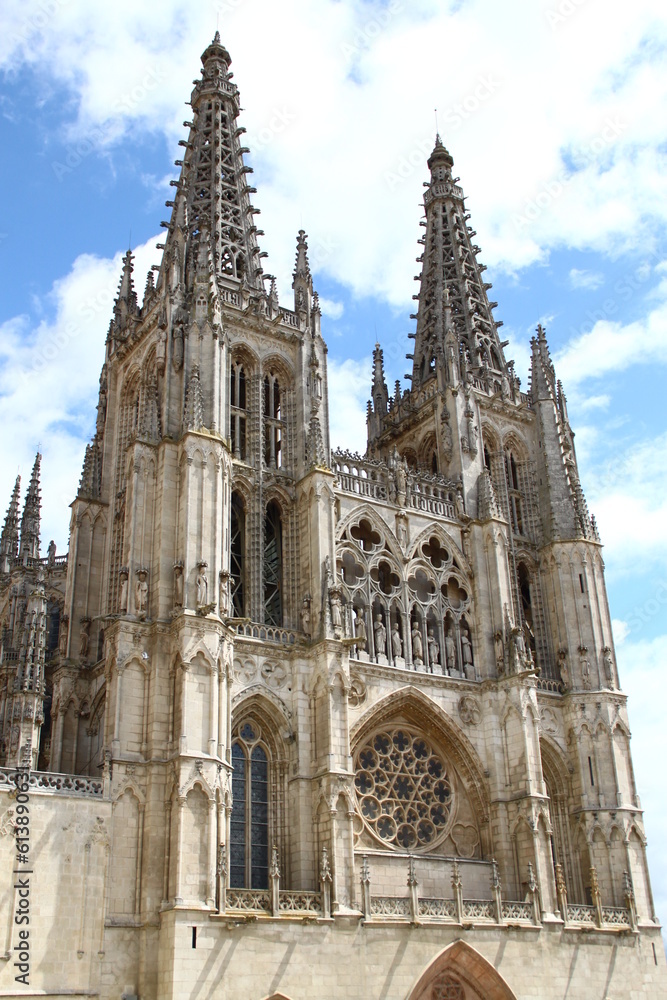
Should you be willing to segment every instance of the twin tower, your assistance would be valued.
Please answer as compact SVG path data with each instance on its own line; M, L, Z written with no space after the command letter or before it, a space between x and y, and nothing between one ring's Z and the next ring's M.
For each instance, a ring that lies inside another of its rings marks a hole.
M72 510L68 556L39 555L39 459L34 469L18 533L18 483L0 540L0 739L0 835L13 831L12 768L30 769L34 885L32 981L38 989L112 997L480 999L660 995L665 963L651 896L641 810L633 776L626 705L617 674L598 533L581 488L565 396L540 327L532 343L531 381L526 393L506 358L452 158L438 137L428 163L410 389L386 386L381 346L375 348L365 456L330 450L327 352L304 232L298 234L291 309L280 305L274 278L265 273L229 55L216 33L194 89L160 266L149 273L140 305L128 250L106 342L96 421ZM13 875L3 882L7 958L15 944ZM12 871L13 837L0 836L4 872ZM11 961L0 970L0 989L13 987Z

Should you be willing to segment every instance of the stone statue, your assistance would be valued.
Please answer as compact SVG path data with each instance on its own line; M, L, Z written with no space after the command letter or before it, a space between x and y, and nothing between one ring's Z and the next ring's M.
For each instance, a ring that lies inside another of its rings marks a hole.
M89 650L89 641L90 619L84 619L81 621L80 640L80 657L82 660L87 658Z
M602 649L603 657L603 662L606 682L609 688L614 689L615 685L614 678L613 659L610 647L606 646Z
M180 563L176 563L173 568L174 577L173 584L173 594L174 592L173 602L175 607L183 607L184 591L183 568Z
M221 617L226 617L229 612L229 573L224 570L219 572L219 613Z
M381 614L378 613L375 617L374 630L374 634L375 650L376 656L386 656L387 649L386 640L386 631Z
M167 338L165 330L162 327L158 328L156 351L156 369L159 374L163 374L165 369L166 357L166 344Z
M564 691L568 691L571 687L571 678L568 663L568 657L567 650L561 648L558 652L558 663L562 687Z
M512 653L513 657L512 668L512 673L517 673L526 669L526 649L523 628L519 625L512 627L511 631Z
M69 619L67 615L63 615L60 620L59 637L59 652L61 657L65 657L67 654Z
M127 612L128 608L128 572L126 568L121 568L120 573L120 612Z
M398 622L395 622L392 627L391 637L392 653L394 660L403 657L403 645Z
M54 540L51 540L48 547L47 554L47 565L49 570L53 569L55 565L56 551L56 545Z
M397 520L397 538L403 550L407 548L409 538L407 525L404 519L401 518Z
M579 646L580 661L580 665L583 687L589 689L592 687L592 682L590 674L590 662L587 657L588 647L584 646Z
M451 675L456 671L456 645L450 629L448 629L445 636L445 653L447 673Z
M357 643L360 648L365 649L367 638L366 628L362 609L357 609L354 625Z
M405 458L398 458L394 476L398 503L401 507L405 506L407 491L407 464Z
M207 565L203 563L199 565L199 571L196 578L197 598L197 603L199 607L206 606L208 603L208 581L205 570Z
M432 627L429 627L427 636L429 667L430 671L434 672L432 667L440 665L440 649L439 644L434 634Z
M474 679L472 647L468 629L462 626L461 633L461 645L464 671L466 676L470 679Z
M412 628L411 634L412 644L412 653L413 663L420 666L423 662L423 647L422 638L418 622L414 622Z
M342 629L342 616L341 601L339 593L337 590L330 590L329 594L330 602L332 626L336 629Z
M498 630L493 634L496 666L498 675L501 676L505 673L504 646L502 631Z
M140 570L135 585L135 610L139 613L146 613L148 605L148 589L147 574L146 570Z
M301 616L302 630L305 635L310 638L312 634L311 613L311 605L312 599L310 593L308 593L304 596L300 614Z

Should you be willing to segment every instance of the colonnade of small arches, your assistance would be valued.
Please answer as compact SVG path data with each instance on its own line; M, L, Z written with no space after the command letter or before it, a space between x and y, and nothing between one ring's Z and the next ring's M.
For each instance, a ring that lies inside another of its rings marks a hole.
M369 510L363 508L354 512L340 529L337 550L337 570L342 582L350 634L360 638L358 651L366 651L371 660L380 663L475 679L472 590L467 569L453 542L434 526L411 545L409 555L404 556L388 527Z

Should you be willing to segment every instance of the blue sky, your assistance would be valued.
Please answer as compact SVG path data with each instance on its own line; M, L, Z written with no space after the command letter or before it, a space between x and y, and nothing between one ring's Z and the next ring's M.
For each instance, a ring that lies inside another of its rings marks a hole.
M192 5L181 0L89 6L82 0L7 0L0 15L0 167L4 196L0 210L0 419L4 427L0 504L6 507L17 470L28 477L37 445L43 450L43 546L52 537L66 550L70 502L78 481L85 444L92 432L99 371L122 254L130 240L137 251L136 287L141 295L166 213L192 80L199 73L199 55L219 25L240 90L265 248L284 305L290 305L296 231L308 231L315 282L324 303L323 331L329 346L334 443L363 451L373 343L381 340L390 384L406 372L421 200L435 128L434 111L464 189L503 331L525 387L531 332L542 321L569 401L584 489L602 535L620 671L630 702L634 759L644 807L658 914L667 920L667 863L657 848L667 841L667 798L662 770L667 748L662 710L667 694L667 409L664 401L667 370L667 151L665 135L667 19L658 0L533 0L368 3L361 0L220 0Z

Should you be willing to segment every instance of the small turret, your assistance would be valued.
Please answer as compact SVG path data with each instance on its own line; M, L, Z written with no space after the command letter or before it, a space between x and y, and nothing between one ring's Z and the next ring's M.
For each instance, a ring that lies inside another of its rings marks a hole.
M380 344L376 342L373 355L374 369L373 373L372 394L374 408L376 413L386 413L388 405L389 395L384 373L383 354Z
M19 555L19 559L27 566L28 559L39 559L40 532L40 511L41 507L40 486L40 474L41 454L37 452L26 497L21 521Z
M294 309L297 314L305 315L306 321L310 323L310 316L313 294L313 283L308 258L308 246L306 240L306 234L304 230L298 230L296 258L292 286L294 293Z
M19 510L20 474L16 480L0 537L0 572L9 573L12 565L18 556L19 536Z
M117 296L114 305L114 315L112 323L113 335L119 339L125 339L138 318L139 312L136 293L132 275L134 269L132 252L129 248L123 259L123 267Z

